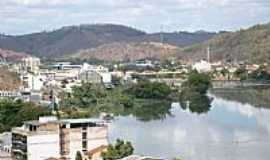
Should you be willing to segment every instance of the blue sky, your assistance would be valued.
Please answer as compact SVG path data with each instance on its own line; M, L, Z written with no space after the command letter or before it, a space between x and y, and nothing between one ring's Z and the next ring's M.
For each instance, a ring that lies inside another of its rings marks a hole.
M158 32L162 25L165 31L187 31L206 30L210 31L229 30L237 30L241 28L245 28L260 23L265 23L270 22L270 0L102 0L17 0L0 0L0 18L1 22L0 27L0 33L15 34L22 34L47 30L51 30L59 28L63 26L98 23L112 23L128 25L149 32Z

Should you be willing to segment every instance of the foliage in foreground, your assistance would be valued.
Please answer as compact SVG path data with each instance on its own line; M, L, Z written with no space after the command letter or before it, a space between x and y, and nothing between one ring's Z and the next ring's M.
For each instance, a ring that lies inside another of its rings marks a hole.
M132 142L125 142L122 140L117 139L116 144L114 145L110 144L107 149L107 151L102 153L102 156L103 160L114 160L121 159L125 157L129 156L133 154L134 149L131 143Z
M49 115L50 113L51 112L47 109L40 106L37 106L31 103L25 103L20 100L15 101L6 99L2 99L4 100L0 100L0 132L10 131L12 127L14 127L22 125L23 122L29 120L38 119L39 116Z

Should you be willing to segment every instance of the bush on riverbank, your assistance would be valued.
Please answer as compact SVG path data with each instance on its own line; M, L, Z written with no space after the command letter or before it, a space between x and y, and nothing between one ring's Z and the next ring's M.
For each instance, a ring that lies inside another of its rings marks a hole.
M137 81L139 82L133 85L125 91L129 94L136 97L136 98L147 99L158 99L167 98L171 93L172 92L170 87L164 83L154 82L146 81L147 80L143 81Z
M187 79L182 85L183 90L187 91L187 90L191 92L197 92L201 94L206 94L208 90L212 85L211 84L211 78L208 74L204 73L200 73L194 70L189 74Z

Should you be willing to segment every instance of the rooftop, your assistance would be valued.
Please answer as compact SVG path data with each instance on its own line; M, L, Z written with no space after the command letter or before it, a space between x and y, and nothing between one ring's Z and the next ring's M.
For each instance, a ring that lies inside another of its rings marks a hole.
M57 117L53 116L50 116L46 117L40 117L39 120L33 120L24 122L24 124L36 125L40 125L50 123L55 123L68 124L72 124L89 123L98 123L96 124L104 123L104 121L100 119L89 118L81 119L64 119L58 120Z

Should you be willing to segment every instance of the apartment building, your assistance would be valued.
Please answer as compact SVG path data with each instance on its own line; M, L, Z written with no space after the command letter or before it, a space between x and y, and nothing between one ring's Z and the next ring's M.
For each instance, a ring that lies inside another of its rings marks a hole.
M39 67L41 63L39 58L33 57L25 57L27 58L23 58L21 62L21 64L22 70L27 71L34 73L37 73L39 69Z
M104 121L96 119L67 119L59 120L55 117L41 117L36 121L28 121L23 123L25 124L21 127L12 129L12 155L15 160L43 160L51 158L62 158L71 160L75 160L76 154L78 150L83 154L87 155L89 151L94 150L99 147L108 145L107 134L108 128Z

